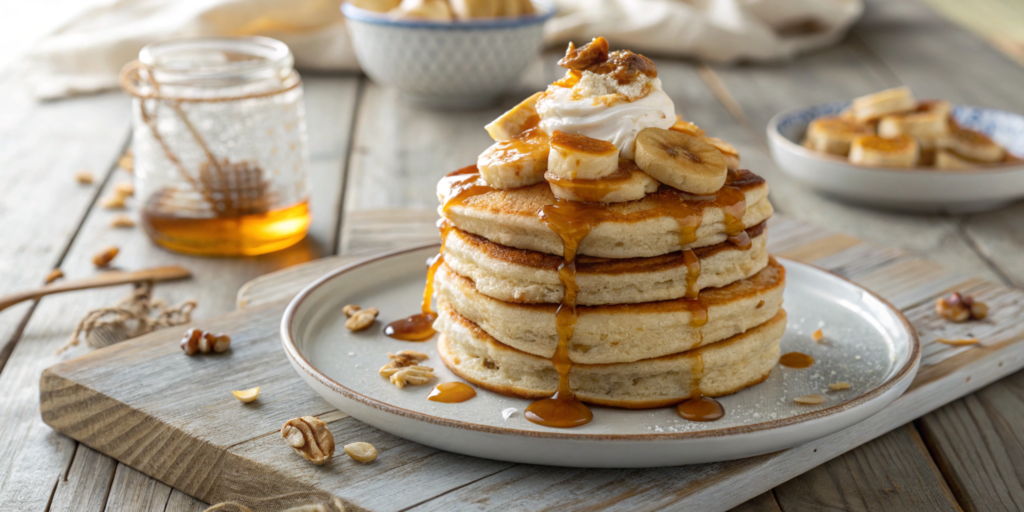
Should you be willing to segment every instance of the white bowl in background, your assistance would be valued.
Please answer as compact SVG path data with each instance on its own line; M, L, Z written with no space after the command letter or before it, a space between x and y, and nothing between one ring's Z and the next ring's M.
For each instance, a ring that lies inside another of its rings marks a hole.
M543 25L554 13L553 7L535 3L537 13L532 15L449 22L397 19L387 14L370 11L345 3L341 7L359 63L364 71L378 84L395 88L414 104L431 108L452 109L483 107L495 103L502 93L515 89L527 68L535 59L543 43Z
M968 170L938 170L927 168L900 168L854 165L845 158L815 151L801 146L808 125L815 118L836 115L848 106L848 101L786 111L776 115L768 122L767 133L770 150L775 163L782 171L818 191L830 196L861 204L903 211L964 213L991 210L1024 198L1024 163L995 164ZM966 106L955 106L952 115L961 126L985 133L1016 156L1024 155L1024 116L1005 111Z

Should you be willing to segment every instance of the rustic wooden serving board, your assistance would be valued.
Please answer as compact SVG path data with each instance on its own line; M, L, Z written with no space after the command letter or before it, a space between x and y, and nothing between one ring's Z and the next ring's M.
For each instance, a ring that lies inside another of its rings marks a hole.
M278 323L289 298L313 279L354 259L336 256L258 278L239 291L239 311L199 324L201 328L232 333L232 349L226 354L188 358L176 346L184 329L169 329L101 350L47 369L41 379L41 409L44 421L58 431L182 491L210 503L233 501L271 508L339 496L350 510L446 510L468 508L652 510L668 506L704 510L728 509L907 422L1024 367L1024 292L961 274L899 250L883 248L843 234L778 216L770 222L770 249L774 253L821 266L872 289L900 308L918 330L923 347L922 366L909 392L879 414L851 428L803 446L749 459L694 466L635 470L594 470L532 466L480 459L443 452L395 437L361 423L334 409L307 387L290 367L280 347ZM276 432L287 419L314 414L328 422L338 446L357 441L374 443L381 455L373 464L359 464L341 453L326 466L313 466L295 455ZM974 295L991 306L991 315L983 322L952 324L936 317L933 299L954 290ZM229 390L261 386L261 399L249 405L236 402ZM954 347L934 341L938 338L980 338L979 345ZM432 230L415 230L427 237Z

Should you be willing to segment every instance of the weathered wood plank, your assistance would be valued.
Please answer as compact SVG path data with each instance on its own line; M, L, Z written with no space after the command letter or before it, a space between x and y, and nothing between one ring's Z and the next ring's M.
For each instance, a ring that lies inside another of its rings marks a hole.
M948 487L932 461L917 432L911 424L890 432L869 444L877 449L867 450L854 450L835 458L816 469L780 485L773 491L782 510L835 510L858 511L889 510L914 511L958 511L959 507Z
M59 480L49 510L51 512L63 511L74 512L103 511L107 501L107 494L112 484L117 462L109 457L83 445L79 444L76 450L75 456L67 473Z
M1024 510L1024 437L1020 428L1024 423L1024 371L989 386L974 394L959 400L921 418L917 423L928 446L949 482L955 495L965 510L975 511L994 510Z
M178 490L172 489L171 493L166 505L165 512L202 512L207 509L209 505Z
M107 502L105 512L164 512L171 491L170 487L124 465L117 465Z
M733 508L730 512L782 512L772 491L770 491L761 494Z

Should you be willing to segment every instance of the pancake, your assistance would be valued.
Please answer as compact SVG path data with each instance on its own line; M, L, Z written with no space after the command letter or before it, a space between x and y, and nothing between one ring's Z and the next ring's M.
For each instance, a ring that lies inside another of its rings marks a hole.
M635 201L607 204L604 209L610 217L595 227L580 244L578 254L606 258L630 258L659 256L682 250L714 245L726 241L726 214L717 202L692 196L684 196L667 186L661 186L658 191ZM562 239L549 228L538 214L543 207L556 202L547 182L530 186L504 190L484 188L482 193L467 198L460 204L453 204L446 214L441 207L441 215L457 227L502 245L562 256ZM753 226L767 220L773 211L768 199L768 188L763 178L745 170L730 171L727 186L739 189L743 194L746 206L742 221L745 226ZM702 213L702 222L697 230L695 242L680 246L680 231L678 221L662 208L655 208L660 201L684 202L688 206ZM439 180L437 191L439 200L443 203L455 181L466 177L456 176Z
M569 356L573 362L591 364L631 362L680 352L717 342L752 328L772 318L781 307L786 272L773 258L765 269L750 277L721 288L705 289L700 292L700 299L708 308L708 320L702 327L691 326L694 301L682 299L655 302L577 307L578 319L570 345ZM501 301L478 292L470 279L458 275L445 264L440 266L435 276L439 310L448 306L506 345L521 351L546 358L553 356L557 343L555 312L558 306L553 304L519 304Z
M560 256L502 246L456 228L448 231L445 243L445 262L455 273L473 280L477 292L502 301L520 303L560 303L564 290L558 275L558 268L564 262ZM681 251L649 258L610 259L580 256L576 263L577 305L593 305L649 302L676 299L686 295L690 273ZM767 235L764 222L746 230L752 245L746 250L727 242L693 250L700 264L696 287L700 289L724 286L756 274L768 264Z
M628 363L591 365L575 364L570 371L570 385L580 400L594 404L626 408L648 408L668 406L698 395L715 397L729 394L766 380L780 356L779 344L786 327L786 312L780 309L777 314L761 325L723 341L687 352ZM447 307L441 309L437 325L442 333L437 342L440 356L447 367L460 377L478 386L501 394L525 398L536 399L550 397L557 389L558 375L550 360L516 350L500 343L472 322Z

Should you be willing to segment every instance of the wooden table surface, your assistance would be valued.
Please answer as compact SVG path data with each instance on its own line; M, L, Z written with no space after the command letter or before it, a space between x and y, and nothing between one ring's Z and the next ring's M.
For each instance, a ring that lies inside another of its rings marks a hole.
M129 98L115 93L41 104L31 101L8 73L0 84L0 295L39 285L54 267L72 278L93 274L91 255L110 244L121 248L116 265L128 269L174 263L193 269L193 280L157 285L156 295L171 302L197 298L197 318L209 318L233 310L240 285L267 272L332 254L359 255L436 238L434 184L442 174L472 162L490 140L481 127L507 107L559 76L555 53L548 53L531 68L518 94L510 95L505 104L487 111L438 113L411 109L398 102L395 94L357 75L305 75L305 84L312 168L314 221L309 238L295 247L266 257L238 259L203 259L173 254L155 247L139 229L115 229L109 225L116 212L100 208L98 198L132 176L115 165L129 141ZM739 147L746 167L768 178L776 211L887 246L902 248L951 267L1009 285L1024 286L1024 204L977 215L912 216L874 211L837 203L814 194L780 173L767 155L763 128L770 116L782 109L849 98L900 84L910 85L918 96L1024 112L1024 69L974 36L914 0L872 0L864 18L841 44L781 65L725 67L654 57L667 91L684 117ZM740 506L741 510L1024 510L1024 372L1020 372L851 451ZM39 375L44 368L88 351L84 346L56 355L79 318L92 308L111 304L129 291L128 286L48 297L3 311L0 320L0 510L202 511L207 505L50 430L39 413ZM99 177L92 186L76 184L73 174L85 168Z

